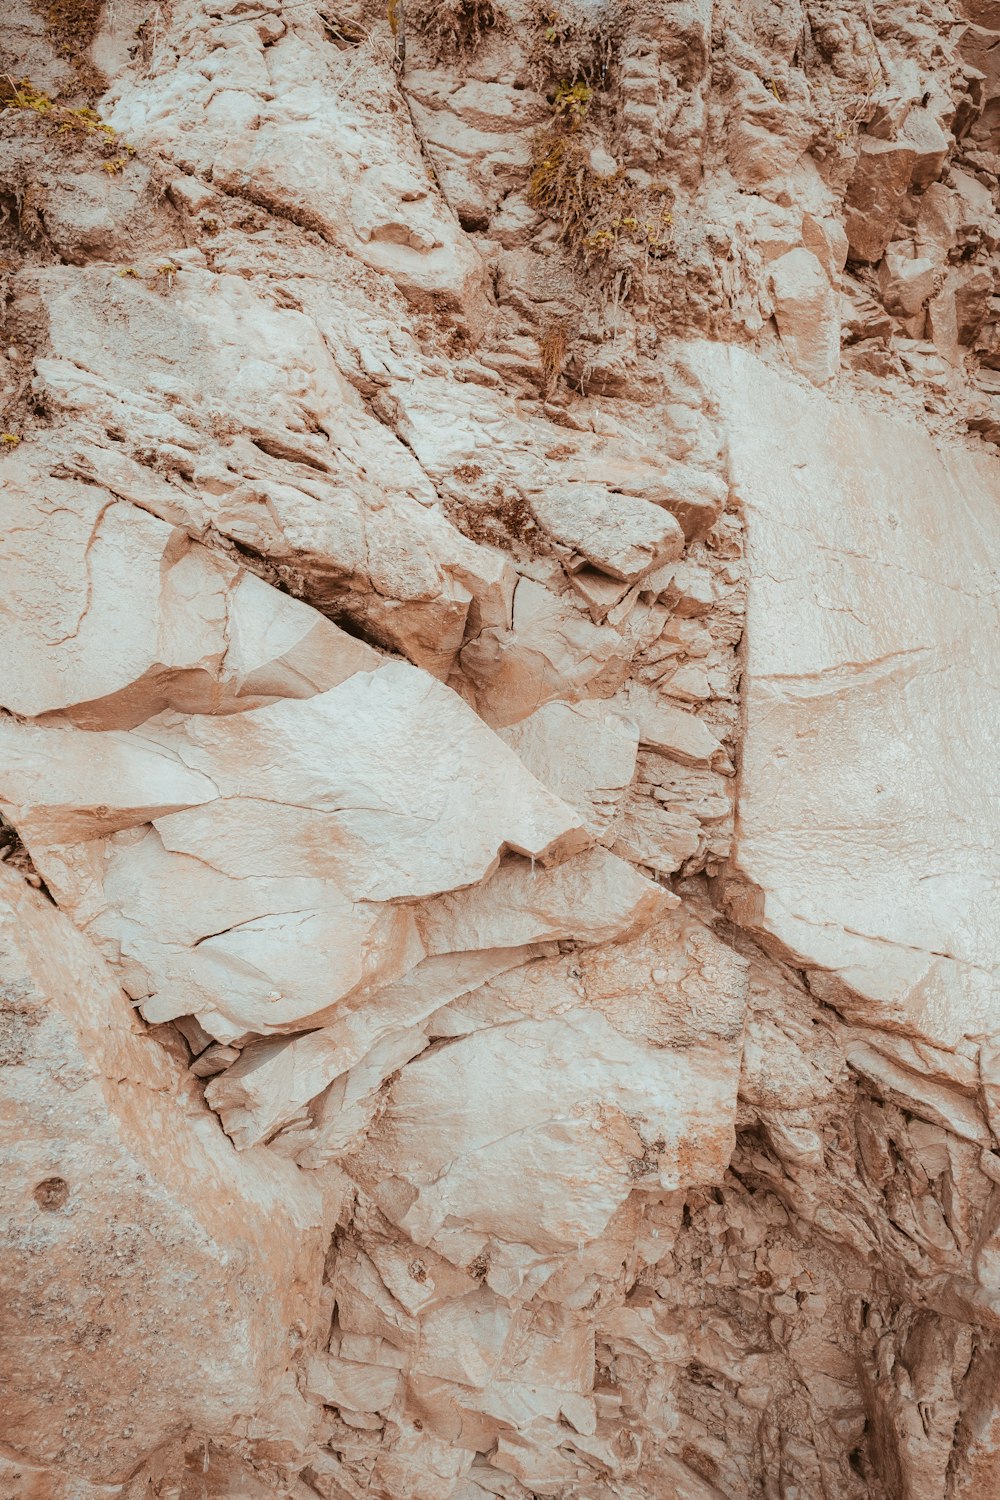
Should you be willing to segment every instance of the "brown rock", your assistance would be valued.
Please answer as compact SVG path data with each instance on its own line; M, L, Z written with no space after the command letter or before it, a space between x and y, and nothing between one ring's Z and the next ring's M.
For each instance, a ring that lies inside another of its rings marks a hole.
M3 1052L5 1087L2 1152L6 1196L2 1256L4 1441L31 1465L50 1466L99 1485L122 1484L150 1451L189 1426L215 1440L234 1436L272 1401L302 1335L315 1317L307 1289L319 1274L327 1239L320 1188L271 1156L237 1156L172 1059L139 1025L111 973L89 943L49 901L3 867L0 936L4 949ZM52 1421L55 1394L72 1390L75 1399ZM192 1350L202 1349L192 1381Z
M892 237L903 201L910 184L917 157L917 148L904 142L884 141L861 137L860 152L846 199L847 216L845 225L848 237L850 259L873 263L881 259Z
M911 187L918 192L923 191L940 176L947 160L952 138L928 108L916 108L909 111L899 138L905 145L914 147L915 155L911 179Z
M880 266L880 284L887 309L895 314L908 318L917 314L935 291L937 270L934 260L922 257L916 258L907 253L909 247L890 245Z
M776 323L783 346L793 367L816 385L824 384L836 376L840 361L840 335L839 300L820 261L806 249L799 247L771 263L769 274Z

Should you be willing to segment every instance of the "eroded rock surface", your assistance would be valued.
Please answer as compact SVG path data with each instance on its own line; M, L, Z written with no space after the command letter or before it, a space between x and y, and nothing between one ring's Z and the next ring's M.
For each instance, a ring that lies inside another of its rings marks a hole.
M821 970L812 981L818 992L852 1012L949 1049L997 1029L998 778L992 748L1000 731L1000 701L990 685L989 657L1000 626L1000 520L994 459L960 450L944 453L915 425L802 393L743 353L712 351L728 411L732 473L747 519L748 589L739 837L732 862L751 888L738 898L741 922L776 939L800 968Z
M992 3L568 5L282 0L48 6L18 0L0 25L0 952L0 1154L4 1154L0 1500L993 1500L1000 1482L1000 1062L995 669L1000 556L999 11Z

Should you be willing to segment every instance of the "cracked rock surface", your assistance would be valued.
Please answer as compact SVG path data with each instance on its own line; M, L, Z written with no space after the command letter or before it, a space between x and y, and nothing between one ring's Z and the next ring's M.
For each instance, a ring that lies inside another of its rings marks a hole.
M0 24L0 1383L0 1500L992 1500L1000 1493L1000 835L995 747L1000 737L1000 9L984 0L691 0L533 7L524 0L114 0L13 0Z

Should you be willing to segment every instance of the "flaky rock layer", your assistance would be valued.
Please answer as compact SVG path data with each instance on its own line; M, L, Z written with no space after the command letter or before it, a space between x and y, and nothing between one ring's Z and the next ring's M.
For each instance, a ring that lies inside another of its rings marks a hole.
M988 3L700 0L569 5L292 0L15 4L0 23L0 1159L0 1500L994 1500L1000 1486L1000 1071L995 647L1000 547L999 10Z

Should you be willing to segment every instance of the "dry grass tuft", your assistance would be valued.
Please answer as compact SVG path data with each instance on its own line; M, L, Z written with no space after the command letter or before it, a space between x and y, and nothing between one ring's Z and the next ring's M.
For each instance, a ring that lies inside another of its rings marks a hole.
M556 78L581 80L593 88L605 88L618 49L620 21L617 26L609 24L605 18L597 19L569 0L565 0L561 7L546 6L538 14L530 60L531 68L539 87Z
M438 59L475 51L487 35L493 32L505 33L510 30L510 21L502 7L491 0L419 0L412 13L413 29L433 43Z
M609 177L596 172L591 163L591 150L580 136L555 126L536 136L533 170L528 185L529 202L559 225L561 239L588 263L611 261L618 250L633 246L654 257L665 252L672 239L672 193L666 184L657 183L641 188L621 168Z
M33 8L45 23L46 33L55 52L72 66L78 90L90 99L97 96L107 88L107 79L91 60L90 50L98 31L104 0L32 0Z
M540 363L543 380L543 393L547 398L554 392L566 363L568 347L567 330L564 324L553 324L544 332L539 340Z

